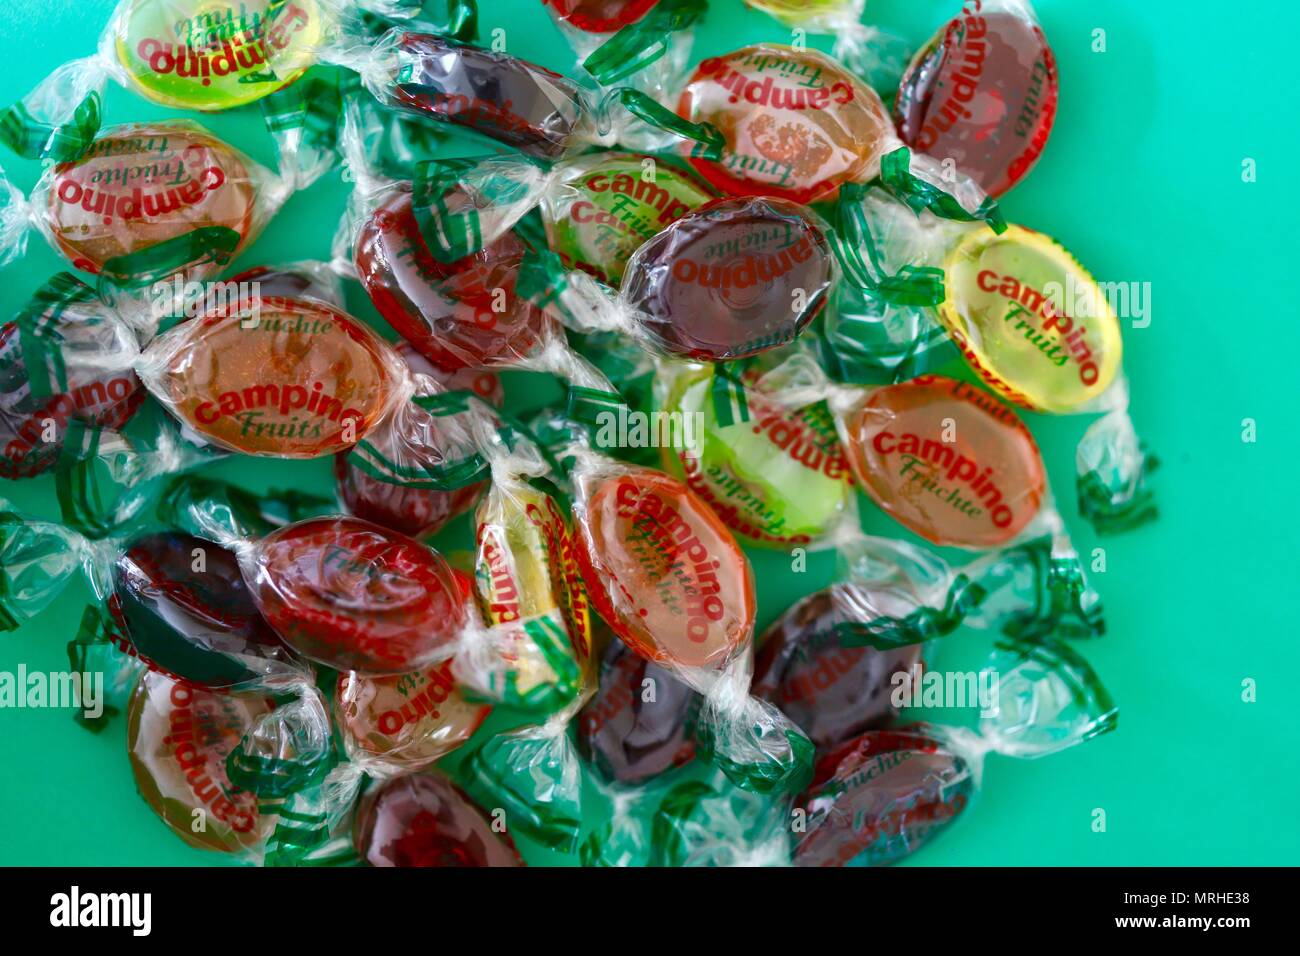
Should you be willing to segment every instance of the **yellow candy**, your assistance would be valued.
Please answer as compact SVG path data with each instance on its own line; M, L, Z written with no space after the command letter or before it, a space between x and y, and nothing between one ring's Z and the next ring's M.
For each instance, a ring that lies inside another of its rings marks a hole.
M589 609L574 555L572 537L562 514L552 497L522 482L497 482L480 504L476 513L478 552L476 564L476 591L487 626L518 625L498 628L497 641L505 640L507 666L499 685L491 688L492 695L506 704L550 711L569 703L590 683L592 633Z
M1000 236L985 227L969 230L947 256L944 267L947 296L938 313L950 335L985 382L1011 400L1032 410L1060 413L1074 411L1105 392L1121 367L1122 343L1118 318L1093 277L1065 250L1045 235L1014 225Z
M117 23L116 55L120 64L143 97L176 108L210 111L228 109L259 100L293 82L311 65L322 42L323 13L315 0L206 0L135 0L124 7Z

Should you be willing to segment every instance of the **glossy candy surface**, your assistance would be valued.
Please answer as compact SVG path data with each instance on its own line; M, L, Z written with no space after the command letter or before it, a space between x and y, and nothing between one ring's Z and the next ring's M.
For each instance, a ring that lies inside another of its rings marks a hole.
M1121 365L1122 341L1119 323L1108 299L1090 274L1073 257L1050 238L1016 225L999 236L984 228L971 230L948 254L944 266L947 295L939 310L940 319L973 367L990 386L1021 406L1049 412L1069 412L1100 396L1114 380Z
M114 271L148 273L158 262L181 255L152 248L147 256L142 250L172 240L180 242L198 237L232 254L250 238L258 194L241 154L211 135L185 123L154 123L117 126L102 133L80 159L55 166L46 204L45 225L59 250L78 269L97 274L110 262ZM140 252L130 260L139 268L121 266L121 257Z
M511 232L481 250L452 263L442 263L433 257L420 231L409 190L396 190L374 213L360 230L355 249L355 267L374 305L394 329L429 360L450 370L506 364L531 352L550 326L546 314L514 294L516 273L528 247Z
M612 33L639 20L657 4L658 0L544 0L555 12L557 18L575 28L590 33Z
M457 787L447 779L430 774L412 774L394 778L365 793L358 808L353 831L355 849L362 859L373 866L434 867L524 866L508 834L494 832L485 814Z
M476 511L476 595L486 626L499 628L495 639L504 643L505 670L491 677L490 696L514 706L549 711L570 703L584 687L592 653L590 612L564 514L551 496L522 482L494 486Z
M1011 409L973 385L935 376L923 377L872 391L849 414L845 424L847 452L861 486L886 513L934 544L987 549L1013 539L1036 515L1046 493L1046 474L1034 437Z
M1001 196L1027 174L1042 152L1053 124L1058 100L1058 77L1054 56L1040 27L1032 20L1010 10L986 9L968 3L963 14L951 20L915 55L901 82L894 110L900 137L911 147L935 157L954 161L959 171L975 179L991 197Z
M833 747L863 731L884 726L898 713L891 700L894 674L911 671L921 657L921 644L885 651L863 646L843 646L836 627L854 623L852 585L838 584L801 599L767 629L760 641L753 686L754 694L773 703L801 728L819 748Z
M210 542L182 533L156 533L135 539L118 558L112 568L113 593L109 608L128 645L122 649L136 654L153 667L194 685L215 689L229 688L254 679L274 665L291 663L293 657L258 612L233 553Z
M823 229L808 210L781 199L722 199L684 217L641 246L629 262L621 288L627 304L640 312L639 322L661 348L673 355L717 361L746 357L791 341L822 309L833 277L833 259Z
M643 657L671 668L724 668L752 633L755 609L753 575L747 559L718 517L680 481L653 469L630 469L625 473L588 478L582 493L585 503L578 539L578 555L587 589L594 606L621 639Z
M869 731L820 760L814 782L802 801L808 820L806 833L797 839L794 860L796 866L888 865L912 853L935 837L967 807L974 791L974 775L968 762L941 742L919 731Z
M422 769L468 741L490 711L490 707L466 700L451 673L451 662L447 661L424 670L406 674L374 677L351 673L340 675L335 702L337 721L355 750L380 760L386 766L410 770Z
M603 657L597 693L578 715L578 739L585 758L607 779L630 784L649 779L669 769L689 763L696 753L694 730L702 698L665 669L641 657L619 641L612 642ZM653 700L646 700L648 690L653 690Z
M117 26L115 50L119 63L143 97L179 109L224 110L253 102L293 82L313 61L322 37L323 17L316 0L247 0L237 3L226 0L131 0L124 8Z
M445 657L466 623L465 600L448 564L437 553L406 536L354 518L313 518L281 528L257 543L242 568L262 615L288 645L304 656L333 668L380 675L420 670Z
M234 786L227 777L226 758L256 721L274 709L270 699L258 696L215 693L179 683L151 670L141 674L128 706L128 752L138 791L157 815L186 843L200 848L232 853L258 846L273 832L277 817L260 811L257 795ZM206 827L196 831L193 825L201 810Z
M256 299L229 313L220 308L211 314L182 324L158 342L163 365L145 378L151 389L194 429L217 444L242 453L294 458L311 458L333 453L360 440L388 412L402 371L383 342L361 322L320 302L270 298Z
M568 78L518 58L428 34L405 33L398 44L398 72L390 94L396 103L440 121L462 126L538 158L557 161L571 148L573 135L586 115L578 86Z
M656 164L652 158L628 154L608 153L573 160L560 181L547 192L542 206L548 244L567 266L585 271L608 285L619 285L630 256L643 244L678 219L714 198L711 192L692 177L668 165Z
M498 374L489 368L463 366L452 369L434 363L418 352L410 343L404 340L395 344L396 351L412 373L426 375L449 391L467 390L500 409L504 402L504 389Z
M877 93L826 54L775 44L758 44L702 61L680 95L677 113L694 122L710 122L723 133L725 144L720 162L694 156L690 161L706 180L725 195L771 195L803 203L832 197L842 183L868 179L881 154L893 137L892 123Z
M136 347L129 330L94 313L63 309L47 310L35 319L45 330L45 340L34 349L17 322L0 324L0 478L23 478L40 474L56 463L71 421L120 429L138 409L146 394L128 362Z
M703 422L702 433L696 437L697 447L662 447L664 469L682 478L706 502L741 541L770 546L808 543L828 531L847 507L852 493L851 474L831 417L824 403L791 409L751 386L757 373L748 370L741 375L748 414L746 420L720 419L712 388L715 380L707 367L685 365L675 374L659 373L663 410L693 417L685 420Z

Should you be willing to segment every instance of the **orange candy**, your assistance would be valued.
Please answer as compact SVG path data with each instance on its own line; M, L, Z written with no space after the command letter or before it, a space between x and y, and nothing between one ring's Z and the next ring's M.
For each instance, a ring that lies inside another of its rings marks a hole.
M980 549L1001 545L1017 536L1037 513L1048 490L1044 466L1033 436L1011 409L973 385L937 376L923 376L911 381L874 390L847 416L845 446L856 477L882 510L919 535L936 544Z
M720 162L692 156L691 161L701 175L725 195L776 195L804 204L831 196L843 183L867 179L884 148L893 142L893 125L878 95L834 60L814 50L800 50L777 44L758 44L702 61L680 96L677 113L694 122L710 122L723 133L725 144Z
M592 603L623 641L641 656L669 667L723 669L750 637L754 625L755 596L752 572L748 560L717 515L681 481L651 469L630 467L621 473L596 475L584 480L585 519L579 523L578 558Z
M118 126L100 136L81 159L56 166L48 195L46 214L49 233L57 246L76 268L98 274L109 261L200 230L227 231L224 239L214 239L223 250L234 255L252 233L258 191L242 155L205 131L184 122Z
M451 662L447 661L423 671L400 675L375 677L351 673L341 675L337 687L336 712L339 725L345 732L352 747L389 765L404 770L422 769L466 742L487 716L491 707L466 701L451 672Z
M247 300L238 311L220 310L180 325L150 348L158 360L139 372L151 390L198 432L223 447L247 454L294 458L312 458L334 453L359 441L390 410L403 372L387 345L358 320L319 301L267 298Z

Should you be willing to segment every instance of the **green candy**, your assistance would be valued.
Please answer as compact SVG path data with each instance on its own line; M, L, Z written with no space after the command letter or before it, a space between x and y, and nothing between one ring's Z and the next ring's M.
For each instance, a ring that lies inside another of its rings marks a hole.
M690 363L662 363L656 382L656 405L661 410L682 415L682 434L695 441L695 448L663 447L664 468L681 478L706 501L739 539L750 543L778 547L809 543L827 533L848 509L852 498L852 480L830 412L823 401L795 409L785 406L756 386L758 370L752 367L741 373L724 373L709 365Z
M691 211L715 198L708 189L684 172L649 157L622 153L607 153L582 157L563 165L560 176L543 201L542 210L548 244L566 266L588 272L601 281L616 286L620 281L629 258L642 244Z

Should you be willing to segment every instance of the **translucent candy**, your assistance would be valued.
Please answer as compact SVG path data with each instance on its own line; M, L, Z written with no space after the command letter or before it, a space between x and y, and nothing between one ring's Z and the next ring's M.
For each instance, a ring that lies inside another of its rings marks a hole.
M232 854L261 845L276 827L277 818L273 811L263 812L258 796L231 783L226 768L226 759L256 722L275 708L269 697L211 692L179 683L150 670L140 677L128 707L128 750L137 788L150 807L186 844ZM202 829L193 826L201 811L206 824Z
M640 247L629 262L622 282L622 295L628 307L636 311L639 325L663 350L676 355L717 361L741 358L791 341L821 311L833 277L833 257L821 225L812 212L782 199L722 199L682 218Z
M625 26L640 20L659 0L543 0L547 5L553 8L558 19L580 30L591 33L613 33Z
M952 160L961 172L972 177L993 197L1001 196L1027 174L1041 154L1052 127L1058 102L1058 77L1054 56L1039 25L1025 5L1011 0L995 0L967 9L940 28L928 44L918 50L901 82L894 109L899 135L908 145L938 158Z
M873 390L849 413L845 425L846 450L861 486L886 513L934 544L987 549L1014 539L1037 515L1047 493L1046 473L1033 436L1012 410L971 384L935 376L923 376L904 383Z
M807 831L797 838L794 861L797 866L887 865L909 855L937 836L969 804L975 789L975 771L968 761L943 743L921 732L903 731L869 731L819 761L817 776L804 801L807 817Z
M45 472L58 460L70 423L75 422L119 430L139 408L146 394L135 374L126 366L137 350L134 337L122 323L112 321L91 290L66 273L56 276L38 293L22 322L7 322L0 326L0 478L26 478Z
M629 258L639 247L675 221L714 198L710 191L685 173L649 158L632 154L604 153L580 158L569 164L562 178L547 191L542 207L548 244L568 267L581 269L609 285L619 284Z
M412 771L422 769L468 741L490 711L490 706L466 700L452 674L450 660L424 670L401 675L373 677L353 673L340 675L335 702L336 721L346 734L350 752L364 763L367 756L387 768Z
M669 671L633 653L622 642L613 641L603 656L598 692L578 716L578 740L584 756L607 779L624 783L639 783L672 768L689 763L695 755L694 729L701 702L700 695L677 679Z
M250 300L234 311L219 307L208 315L185 322L153 343L139 372L153 393L196 431L222 447L248 454L308 459L334 453L359 441L385 416L399 397L398 386L405 373L383 341L356 319L319 301L266 298Z
M450 568L440 555L406 536L354 518L314 518L285 527L258 541L240 561L260 611L280 637L303 656L334 668L382 675L421 670L446 657L467 622L465 598Z
M165 257L168 250L150 248L169 241L198 240L232 255L248 241L258 223L256 178L242 155L205 131L183 123L151 123L112 127L99 136L80 159L54 167L42 224L58 248L77 269L97 274L111 263L111 271L132 271L122 265L122 258L135 253L132 262Z
M694 156L690 161L704 178L725 195L769 195L804 203L832 197L842 183L868 179L882 152L896 143L890 118L877 93L842 66L820 52L767 43L748 46L727 55L702 60L681 94L676 112L691 121L713 123L726 139L720 162Z
M834 747L862 731L886 725L898 712L891 699L895 674L911 671L921 658L920 643L886 652L863 646L842 646L836 625L853 619L852 585L841 584L813 593L793 605L763 635L755 668L754 693L776 705L808 735L819 748Z
M431 361L448 369L503 365L534 350L551 325L546 315L515 295L515 275L527 246L511 232L485 248L450 264L439 261L430 253L412 209L411 192L399 188L373 214L357 235L354 265L374 305L394 329Z
M442 777L429 774L413 774L394 778L367 792L359 805L354 825L354 843L356 851L363 860L374 866L433 867L524 866L508 833L496 833L485 814L454 784Z
M1099 398L1118 377L1122 358L1122 336L1113 307L1094 279L1069 253L1048 237L1016 225L999 236L986 228L969 229L949 251L944 262L946 296L938 316L967 359L986 382L1008 398L1028 408L1056 413L1073 411Z
M261 616L242 577L237 559L232 552L191 535L161 532L135 539L117 559L112 568L113 594L108 605L128 645L122 649L138 655L150 665L190 684L212 689L223 689L245 684L271 671L291 668L293 657Z
M749 563L719 518L679 481L654 470L628 467L621 473L594 478L584 491L585 511L578 553L589 595L598 611L624 641L644 658L670 667L724 669L747 643L753 629L755 601L753 578Z
M117 60L138 92L150 100L178 109L221 110L240 106L264 97L294 81L313 61L322 39L325 17L316 0L245 0L239 4L225 0L128 0L119 9L111 28Z

